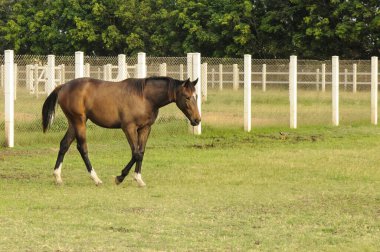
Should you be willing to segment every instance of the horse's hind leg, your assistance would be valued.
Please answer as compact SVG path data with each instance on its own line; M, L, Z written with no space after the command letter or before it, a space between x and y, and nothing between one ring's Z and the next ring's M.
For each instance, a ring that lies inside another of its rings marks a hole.
M138 184L140 186L144 186L146 185L141 176L141 171L142 163L145 151L146 144L151 130L151 127L149 126L145 126L138 131L138 154L139 158L136 158L136 165L135 169L134 178Z
M90 176L94 181L96 185L98 185L102 184L102 182L98 177L95 171L92 166L90 161L88 157L88 152L86 140L86 129L85 120L82 120L78 123L74 124L76 138L77 140L77 148L86 166L88 172L89 172Z
M69 127L64 137L63 138L60 143L60 148L54 169L54 174L56 181L57 184L62 184L61 172L63 160L65 155L74 139L75 139L75 133L74 129L70 123L69 122Z

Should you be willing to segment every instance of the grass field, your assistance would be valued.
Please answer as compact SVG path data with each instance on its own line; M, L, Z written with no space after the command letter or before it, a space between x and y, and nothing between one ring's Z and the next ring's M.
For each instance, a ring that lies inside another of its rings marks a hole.
M74 145L69 151L63 167L64 186L55 186L52 171L58 149L58 141L62 133L53 131L44 135L38 132L19 132L15 149L0 149L0 251L232 251L378 251L380 242L380 128L366 124L355 124L355 126L309 126L290 131L287 127L255 127L251 133L245 133L239 128L204 127L202 136L194 136L187 134L153 134L149 140L143 167L143 177L148 187L140 188L129 178L120 186L113 185L113 176L118 174L130 157L126 141L118 130L104 138L95 132L89 133L89 149L92 162L104 184L100 187L96 187L86 173L84 165ZM163 132L157 124L157 132Z

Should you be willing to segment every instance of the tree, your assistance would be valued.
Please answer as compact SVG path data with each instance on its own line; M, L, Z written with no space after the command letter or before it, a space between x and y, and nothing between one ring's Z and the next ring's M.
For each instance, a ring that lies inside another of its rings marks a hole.
M240 1L226 0L18 0L0 0L0 49L12 48L19 54L50 54L71 55L78 49L90 55L115 55L120 53L133 54L142 51L154 56L182 56L188 52L194 51L201 52L203 56L226 57L240 57L246 52L258 58L287 58L291 54L296 54L300 57L307 58L325 59L334 54L347 58L367 58L372 55L378 55L380 46L380 2L376 0L326 0L322 1L308 0L291 0L287 1L269 0L246 0Z

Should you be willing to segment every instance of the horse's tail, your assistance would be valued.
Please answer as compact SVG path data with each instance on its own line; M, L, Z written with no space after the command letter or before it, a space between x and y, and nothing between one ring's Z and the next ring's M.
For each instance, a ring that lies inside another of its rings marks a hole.
M63 85L59 85L61 86L56 87L47 98L44 103L42 109L42 120L43 132L45 133L50 125L51 125L55 114L55 107L57 102L58 96L58 94Z

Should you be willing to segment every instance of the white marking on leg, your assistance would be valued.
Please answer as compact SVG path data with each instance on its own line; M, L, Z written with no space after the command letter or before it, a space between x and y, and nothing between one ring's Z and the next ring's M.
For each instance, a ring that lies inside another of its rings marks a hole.
M94 180L95 184L98 185L102 184L102 182L98 177L94 169L92 169L90 173L90 177Z
M138 183L138 185L142 187L146 186L146 185L142 179L141 174L142 173L136 173L135 171L133 178L134 176L134 180Z
M61 172L62 164L61 162L58 168L54 170L53 174L55 177L57 185L58 184L62 184L63 182L61 176Z

